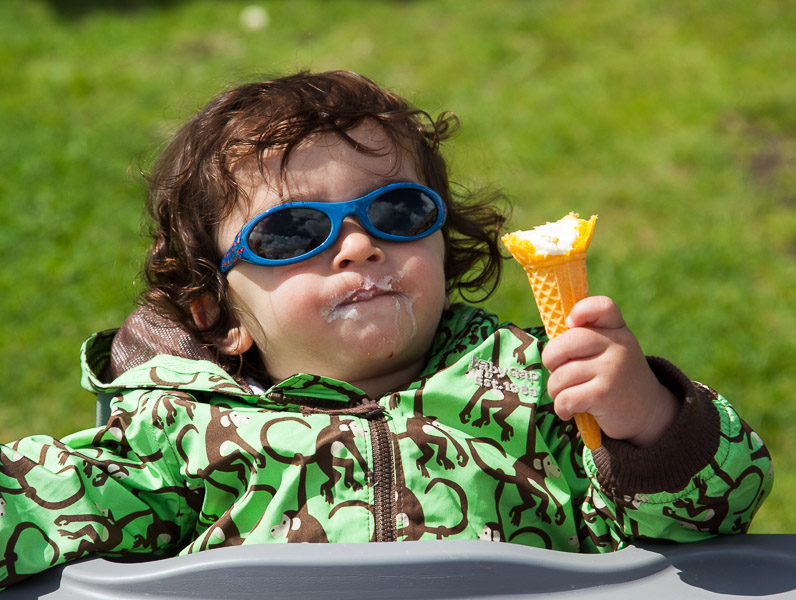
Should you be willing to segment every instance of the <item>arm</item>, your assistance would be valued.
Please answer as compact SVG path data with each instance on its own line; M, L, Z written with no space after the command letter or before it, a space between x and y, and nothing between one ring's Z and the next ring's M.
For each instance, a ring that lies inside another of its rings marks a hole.
M625 442L608 439L597 451L585 453L585 465L590 480L589 503L602 516L615 539L654 538L685 542L695 541L719 534L746 533L754 515L771 489L773 477L771 458L761 439L738 415L725 399L709 388L689 381L673 366L660 359L651 359L664 377L671 377L672 386L683 385L684 399L678 419L656 445L648 448L638 448Z
M150 425L135 417L135 409L128 413L118 407L106 426L74 433L60 441L46 436L34 436L0 447L0 496L4 504L0 524L0 589L54 565L94 553L117 555L133 553L156 553L177 544L184 535L185 521L188 514L186 490L172 477L172 468L167 465L167 445L158 443Z
M640 536L690 542L721 533L743 533L771 486L771 460L759 437L740 418L727 401L711 389L692 382L673 365L662 359L646 359L626 326L616 305L607 298L590 298L577 305L570 316L572 329L550 342L542 357L551 372L548 388L555 401L556 411L564 419L573 412L591 411L606 434L602 448L584 453L585 465L591 485L582 509L592 539L604 542L596 545L603 551L607 534L616 548Z

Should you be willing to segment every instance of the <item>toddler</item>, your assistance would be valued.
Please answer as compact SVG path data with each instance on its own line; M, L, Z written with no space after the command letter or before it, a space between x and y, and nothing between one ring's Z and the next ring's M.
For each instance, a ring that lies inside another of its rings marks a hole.
M84 387L111 398L107 423L57 440L35 435L0 448L0 588L61 562L89 555L180 554L229 545L293 542L356 542L460 539L506 541L562 551L608 553L643 537L692 542L718 534L743 533L771 486L771 460L761 441L722 397L661 358L645 357L615 304L606 297L587 298L569 315L569 331L548 343L541 328L526 330L450 298L494 292L502 268L498 239L502 218L492 193L454 193L439 146L458 125L450 113L435 119L364 77L348 72L295 75L238 87L217 96L179 131L153 166L149 204L153 225L142 304L119 329L94 334L82 349ZM585 449L570 418L576 411L594 414L605 435L598 450Z

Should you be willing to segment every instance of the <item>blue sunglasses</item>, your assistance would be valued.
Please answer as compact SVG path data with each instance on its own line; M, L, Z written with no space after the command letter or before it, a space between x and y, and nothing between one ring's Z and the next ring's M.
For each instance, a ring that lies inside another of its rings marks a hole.
M383 240L398 242L414 241L430 235L440 229L445 221L447 209L440 195L426 186L408 182L388 184L354 200L339 202L297 202L282 204L265 211L246 223L223 258L220 267L222 273L226 273L240 261L265 266L285 265L305 260L322 252L336 241L345 218L353 214L369 234Z

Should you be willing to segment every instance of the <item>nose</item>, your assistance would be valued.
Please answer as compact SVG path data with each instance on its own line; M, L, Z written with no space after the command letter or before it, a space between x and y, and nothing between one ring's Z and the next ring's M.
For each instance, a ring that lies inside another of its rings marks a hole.
M333 264L336 269L342 270L369 262L384 262L385 255L378 240L369 235L357 220L352 218L346 218L342 225L339 237L335 243L334 249Z

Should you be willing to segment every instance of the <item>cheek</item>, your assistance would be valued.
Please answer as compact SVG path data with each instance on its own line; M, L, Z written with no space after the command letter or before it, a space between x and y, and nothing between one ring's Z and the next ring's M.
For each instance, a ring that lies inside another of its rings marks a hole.
M433 314L447 305L447 297L444 270L442 242L429 244L408 256L405 262L405 272L410 280L414 282L416 293L420 293L417 299L422 305Z
M243 323L256 338L258 329L264 330L275 321L275 315L279 314L278 302L278 295L272 292L276 284L267 277L264 269L251 266L247 264L240 264L228 274L229 287L233 301Z
M306 292L306 287L286 282L272 290L266 290L256 284L250 282L238 288L238 295L241 301L241 308L247 313L249 318L257 322L262 329L266 331L291 326L293 322L308 310L309 296Z
M422 249L417 256L420 262L421 275L427 278L428 287L441 287L444 292L445 286L445 268L444 261L445 251L444 242L441 233L437 233L428 240L427 240Z
M317 318L320 313L317 299L309 292L308 286L301 284L297 281L281 285L277 292L270 295L268 302L270 316L273 320L272 328L278 328L294 334L304 325L309 325L310 319Z

